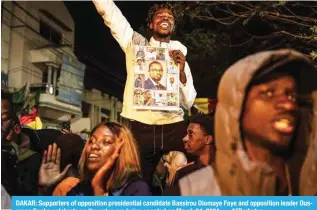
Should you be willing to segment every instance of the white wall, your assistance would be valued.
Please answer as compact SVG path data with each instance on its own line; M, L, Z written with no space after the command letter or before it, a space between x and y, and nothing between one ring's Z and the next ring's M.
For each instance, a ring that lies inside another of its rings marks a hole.
M110 97L106 94L102 94L102 92L98 90L94 89L91 90L86 90L85 93L84 101L90 105L89 117L91 120L91 126L92 128L97 124L101 122L101 117L102 113L101 112L101 108L105 109L110 110L110 115L108 116L110 121L119 121L119 119L117 119L117 114L122 112L122 102L117 99L114 97Z
M41 19L46 22L58 31L62 33L63 38L67 40L71 44L73 50L74 42L74 22L66 7L62 1L54 1L50 2L42 1L29 2L23 1L19 1L16 3L26 10L30 15L11 2L4 2L4 7L11 11L18 18L17 19L4 10L7 25L14 26L12 30L4 24L2 24L2 47L1 60L3 65L2 70L4 73L8 73L9 77L9 87L17 89L21 88L27 81L31 84L42 82L42 78L43 72L47 69L42 69L30 62L31 58L30 51L31 50L43 47L47 45L47 41L38 34L40 26L39 21ZM70 28L73 32L67 32L50 20L38 10L42 9L46 10ZM27 25L34 30L34 31L24 26ZM44 64L42 68L45 68Z

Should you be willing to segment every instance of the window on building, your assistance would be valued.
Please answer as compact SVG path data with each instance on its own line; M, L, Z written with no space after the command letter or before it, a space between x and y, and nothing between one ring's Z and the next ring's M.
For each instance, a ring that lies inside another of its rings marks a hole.
M45 84L48 82L48 72L46 69L44 72L43 70L42 79L42 83Z
M104 109L106 108L101 108L101 113L107 116L110 116L111 113L110 110Z
M82 104L82 108L83 118L88 118L89 116L89 112L91 104L90 106L90 104L83 101Z
M101 117L101 122L104 123L108 122L108 119L105 117Z
M45 38L55 44L61 44L62 38L62 34L56 30L44 21L40 20L40 34Z
M119 112L117 114L117 120L120 124L122 121L121 116Z

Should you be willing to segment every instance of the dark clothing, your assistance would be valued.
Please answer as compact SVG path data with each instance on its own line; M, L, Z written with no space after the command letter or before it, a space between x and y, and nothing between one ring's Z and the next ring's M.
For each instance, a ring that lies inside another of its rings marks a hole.
M181 195L180 188L178 184L175 185L170 187L165 188L163 194L163 196L179 196Z
M174 181L174 185L177 184L180 179L189 174L195 171L204 167L206 166L196 161L192 164L189 164L186 166L178 170L175 175Z
M143 174L143 178L151 185L152 183L154 173L158 163L163 154L172 151L179 151L184 152L184 146L182 140L186 132L187 124L183 121L171 124L161 125L149 125L145 124L135 121L130 121L131 130L140 148L140 152L141 166Z
M34 151L41 153L41 155L43 154L44 150L46 150L50 144L51 144L55 143L56 139L61 135L62 135L62 132L58 130L52 129L47 129L35 130L28 127L22 127L22 132L28 136L30 140L30 149L32 149Z
M121 188L109 193L109 196L151 196L152 194L149 187L146 182L145 182L141 180L133 180L128 182ZM93 196L94 194L90 182L81 182L78 184L67 193L67 196Z
M142 79L141 78L137 78L135 81L135 87L138 88L142 88Z
M35 153L28 158L19 162L17 166L17 179L16 181L18 185L18 188L15 195L20 196L31 196L38 195L38 177L39 169L41 165L41 156L39 153Z
M16 184L17 176L17 172L16 168L18 161L18 159L16 155L16 152L12 145L5 142L1 144L1 183L9 195L15 195L15 191L17 187Z
M19 161L17 157L13 155L10 155L2 150L2 176L1 180L2 184L10 195L15 196L31 196L37 195L38 181L38 173L41 163L41 155L38 153L31 153L28 157L24 159Z
M146 89L151 89L162 90L166 90L166 87L161 84L155 85L153 83L150 79L149 77L145 82L144 87Z
M15 143L7 143L1 145L1 153L2 159L1 163L2 171L2 176L1 178L2 184L10 195L17 196L31 196L38 195L38 177L39 169L41 165L41 161L43 152L49 144L52 144L61 133L60 131L51 129L35 130L27 127L23 127L22 130L21 138L24 139L22 136L27 136L29 140L23 143L18 141L19 145Z

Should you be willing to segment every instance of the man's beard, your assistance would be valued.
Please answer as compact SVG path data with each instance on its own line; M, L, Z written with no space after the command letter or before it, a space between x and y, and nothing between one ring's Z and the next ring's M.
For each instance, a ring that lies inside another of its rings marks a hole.
M283 145L266 139L260 138L249 138L250 141L255 144L264 148L268 149L273 155L283 157L288 157L290 154L292 149L291 148L293 147L291 147L293 140L289 140L291 141L286 145L286 144Z
M166 38L170 36L171 36L171 32L166 34L157 33L157 36L161 38Z

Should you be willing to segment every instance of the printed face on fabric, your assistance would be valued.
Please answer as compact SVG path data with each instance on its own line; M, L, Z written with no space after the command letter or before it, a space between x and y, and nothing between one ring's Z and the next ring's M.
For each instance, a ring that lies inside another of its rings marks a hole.
M117 139L114 134L110 131L108 127L104 126L100 126L92 135L89 140L88 144L85 151L86 157L87 162L86 163L87 169L91 172L96 172L105 164L115 151L115 147L118 142L115 140Z
M294 77L286 73L276 72L265 76L265 79L261 82L250 87L245 103L244 112L242 118L242 129L244 138L255 143L271 150L279 152L281 151L285 152L289 147L289 145L294 136L298 122L299 117L298 94L297 85Z
M157 62L152 62L149 66L149 74L153 81L156 81L154 82L159 83L162 78L163 74L163 68L161 63Z
M152 98L152 93L150 91L146 91L145 94L145 99L148 100Z
M155 12L154 16L153 17L152 22L149 27L150 27L151 30L153 30L153 34L157 35L160 37L168 37L174 29L174 17L172 13L169 9L165 8L162 8Z

